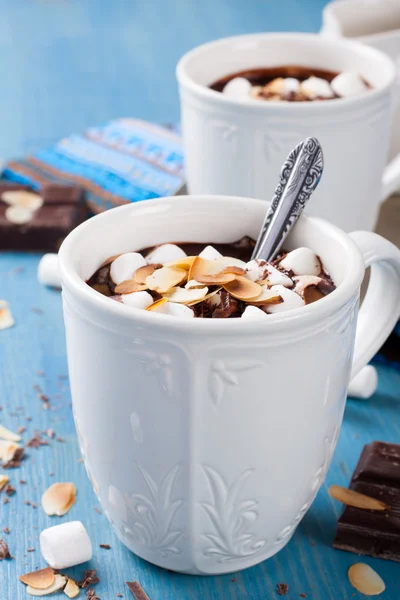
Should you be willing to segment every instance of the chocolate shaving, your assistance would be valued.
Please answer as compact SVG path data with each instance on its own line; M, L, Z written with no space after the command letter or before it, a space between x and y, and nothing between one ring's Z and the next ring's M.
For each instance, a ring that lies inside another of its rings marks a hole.
M8 504L10 501L8 497L6 497L5 499L4 497L3 504Z
M100 516L102 513L101 511L98 507L94 507L94 509Z
M287 595L288 593L289 588L288 584L284 583L278 583L276 587L276 591L278 595L283 596Z
M3 528L3 532L7 534L10 534L10 529L8 527L4 527L6 528Z
M126 582L127 585L129 589L132 593L135 599L136 600L150 600L149 598L137 580L133 582Z
M42 439L40 434L37 431L34 436L26 443L26 447L30 447L36 449L44 445L48 445L48 441Z
M78 586L82 589L88 588L90 585L94 585L98 583L100 580L97 575L97 573L95 569L89 569L91 570L86 570L84 573L83 579L78 583Z
M15 450L15 451L13 456L11 460L6 463L3 464L3 468L6 469L18 468L24 455L24 447L20 447Z
M27 552L30 552L28 553L33 552L35 551L35 548L27 548Z
M98 597L94 589L92 588L88 588L86 592L86 597L90 600L100 600L100 597Z
M8 483L5 487L5 494L6 492L7 496L11 496L16 492L15 488L12 487L12 485Z
M108 544L100 544L99 547L103 549L111 549L111 546Z
M19 428L18 426L17 432L18 434L22 434L26 431L26 427L24 426L20 426Z
M241 308L241 302L235 298L230 295L226 290L221 290L219 293L221 301L220 305L216 308L212 314L212 318L228 318L233 317L240 316L243 311Z
M2 539L0 539L0 561L4 559L12 559L12 556L10 555L9 548L6 542Z

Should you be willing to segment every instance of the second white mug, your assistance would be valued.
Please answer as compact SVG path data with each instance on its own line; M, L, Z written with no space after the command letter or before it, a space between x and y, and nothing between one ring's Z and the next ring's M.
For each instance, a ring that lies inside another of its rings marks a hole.
M389 143L391 117L394 101L395 68L393 62L382 53L357 43L338 39L328 39L318 35L293 33L277 34L264 33L227 38L201 46L187 53L178 63L177 76L179 83L189 192L193 194L206 193L231 194L266 199L272 198L281 166L292 148L304 138L314 136L319 139L324 150L326 167L321 184L308 205L310 213L325 218L347 231L375 228L381 197L395 188L400 179L400 166L386 173L384 190L383 181ZM207 87L221 77L246 69L295 64L335 71L357 71L373 86L372 90L359 96L328 101L304 102L264 102L251 99L235 100Z

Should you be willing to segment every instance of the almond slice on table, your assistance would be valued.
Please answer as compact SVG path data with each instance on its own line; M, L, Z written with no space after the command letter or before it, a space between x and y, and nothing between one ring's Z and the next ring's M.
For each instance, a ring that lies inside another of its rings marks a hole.
M29 209L30 211L34 211L38 210L42 206L44 202L42 197L38 194L31 192L23 190L10 190L4 192L1 197L4 202L12 206L17 205Z
M0 439L5 440L17 442L21 442L21 437L19 434L15 433L1 425L0 426Z
M362 563L356 563L351 566L348 571L348 577L351 584L357 591L367 596L372 596L381 594L386 588L385 584L381 577L369 565Z
M76 582L69 578L68 579L67 584L63 590L66 595L70 598L74 598L79 595L80 589L76 583Z
M157 309L168 301L166 297L163 297L155 302L145 309L145 310L150 312L155 311L157 311Z
M7 220L11 223L15 225L23 225L31 221L34 215L34 211L19 205L15 204L7 207L5 211L5 216Z
M0 492L9 482L9 477L6 475L0 475Z
M21 445L11 441L5 440L0 440L0 459L6 463L13 460L15 454L18 450L22 448Z
M196 302L204 300L208 292L208 287L197 288L193 288L189 289L180 287L175 287L165 296L168 301L174 303L179 303L189 305Z
M355 491L336 485L331 485L328 491L329 495L336 500L337 500L348 506L369 510L383 511L389 509L390 506L379 500Z
M37 589L30 585L29 584L26 590L29 595L36 596L43 596L51 594L61 589L65 586L67 579L65 576L58 574L54 575L54 581L52 585L44 589Z
M158 264L150 264L139 268L135 273L134 278L137 283L145 286L147 277L153 274L155 270L162 267L164 265Z
M130 279L122 282L116 286L114 292L117 294L128 294L136 292L148 290L147 285L142 285L136 282L135 279Z
M245 277L241 276L236 276L235 280L224 285L224 289L231 295L236 298L243 301L250 300L256 298L260 295L262 291L262 287L256 283Z
M172 288L178 285L187 278L187 271L174 267L163 267L160 269L155 270L153 274L146 278L146 284L148 288L161 294L168 292Z
M0 330L4 330L9 328L13 326L15 322L12 316L8 303L4 300L0 300Z
M280 304L284 301L282 297L276 290L271 289L266 286L261 286L261 291L259 295L255 298L248 301L250 305L257 306Z
M55 580L55 575L53 570L51 567L47 567L47 568L25 574L19 577L20 581L29 586L36 589L42 590L52 586Z
M56 483L50 486L44 493L42 497L42 506L46 514L50 516L56 515L57 516L62 516L68 512L76 500L76 488L73 483L67 482L69 483Z

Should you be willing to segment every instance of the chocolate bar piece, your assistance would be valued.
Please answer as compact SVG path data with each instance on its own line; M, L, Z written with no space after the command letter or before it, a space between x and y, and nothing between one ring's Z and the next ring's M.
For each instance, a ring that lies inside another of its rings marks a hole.
M377 441L365 446L363 450L351 480L350 489L382 501L390 507L386 511L375 511L346 506L338 521L336 536L333 543L333 547L359 554L382 558L400 562L400 445L392 444Z
M50 251L57 252L63 240L72 230L89 216L84 190L77 186L70 185L48 184L44 186L37 192L28 186L9 182L0 181L0 250L43 251ZM14 192L22 191L36 193L43 199L43 204L28 215L28 221L21 224L13 222L8 211L10 204L2 199L2 194L9 191Z

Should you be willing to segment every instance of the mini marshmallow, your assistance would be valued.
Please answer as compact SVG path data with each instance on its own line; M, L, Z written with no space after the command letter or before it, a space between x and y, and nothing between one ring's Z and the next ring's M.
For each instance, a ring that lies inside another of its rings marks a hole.
M376 391L378 383L378 377L376 369L372 365L367 365L351 380L349 386L348 391L348 395L355 398L367 399L371 397Z
M194 318L194 313L192 309L185 305L173 302L166 302L152 311L155 312L172 316L187 318Z
M238 100L248 98L252 87L250 82L246 79L242 77L235 77L226 84L222 91L223 94L233 99L237 99Z
M321 264L317 256L313 250L305 247L300 247L290 252L280 261L279 266L288 271L292 271L296 275L319 275L321 271Z
M176 261L187 256L185 252L178 245L172 244L167 243L157 247L153 251L149 253L146 257L147 264L163 264Z
M91 559L93 554L91 541L83 524L79 521L68 522L45 529L40 534L40 548L43 557L50 566L54 569L62 569L71 567L87 561Z
M300 89L304 94L310 98L315 98L319 97L324 98L333 98L334 94L330 84L324 79L312 76L308 79L303 81L300 85Z
M117 285L127 280L132 279L137 269L146 265L146 261L140 253L134 252L130 252L121 255L112 262L110 270L110 276L113 282Z
M284 78L282 86L282 94L285 95L292 93L296 93L298 92L300 87L300 83L298 79L287 77L289 78Z
M245 309L241 316L241 318L243 318L249 320L256 320L263 319L264 317L268 318L267 314L262 310L259 308L254 306L248 305Z
M58 256L57 254L49 253L43 256L39 262L37 274L38 280L42 285L58 288L61 288L61 281L59 269Z
M292 279L295 283L294 291L298 294L303 297L305 289L310 286L317 286L321 282L321 278L316 276L311 275L305 275L301 276L296 276Z
M338 96L343 97L348 97L358 95L364 93L369 90L369 89L362 79L358 73L354 72L342 72L334 78L331 82L331 86L333 90Z
M211 245L207 245L202 251L199 255L199 257L204 259L207 260L215 260L223 258L223 255Z
M290 288L293 286L293 282L290 277L281 272L269 263L259 259L254 259L246 264L247 277L253 281L258 281L265 280L270 285L283 285Z
M283 300L283 302L279 304L271 305L266 305L266 311L269 313L276 313L288 311L297 308L304 306L305 302L298 294L291 290L281 285L275 285L270 289L279 293Z
M146 291L138 291L140 292L135 292L127 294L122 294L121 299L122 303L132 307L145 310L149 306L154 302L153 297Z

